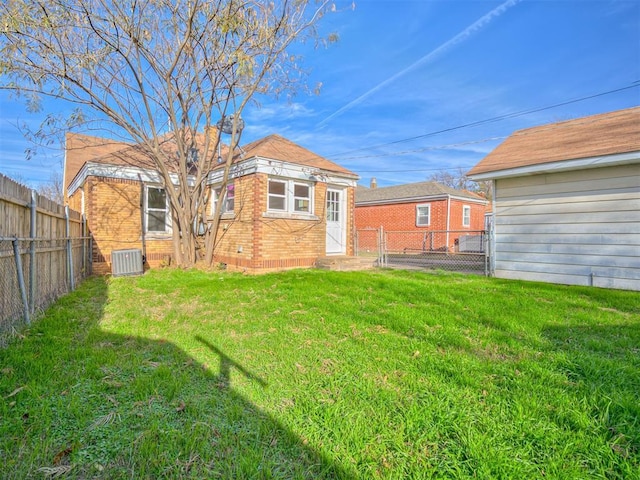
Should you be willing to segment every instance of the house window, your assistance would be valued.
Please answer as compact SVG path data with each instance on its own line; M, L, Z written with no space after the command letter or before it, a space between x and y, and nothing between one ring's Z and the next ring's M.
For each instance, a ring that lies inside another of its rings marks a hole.
M268 189L268 210L273 210L286 211L287 207L286 202L286 190L287 182L283 181L275 180L269 180Z
M169 231L169 210L165 188L147 186L145 189L145 223L147 232L158 233L164 233Z
M416 226L430 226L430 204L416 205Z
M301 214L312 214L312 187L310 184L298 182L291 180L269 179L268 186L268 190L267 211L274 211Z
M471 207L469 206L464 205L466 206L463 206L463 212L462 225L465 227L470 227Z
M233 213L235 206L235 187L233 183L229 183L226 188L226 192L223 196L223 203L221 209L221 214L228 213ZM219 187L213 190L212 203L212 207L211 214L214 215L217 207L217 204L220 198L222 189Z
M304 184L300 184L294 183L294 208L295 212L299 212L310 213L310 193L311 189L309 185Z

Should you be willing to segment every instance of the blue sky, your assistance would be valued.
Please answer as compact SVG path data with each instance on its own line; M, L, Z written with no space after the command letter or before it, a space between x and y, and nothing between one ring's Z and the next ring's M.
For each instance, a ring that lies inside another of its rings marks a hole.
M377 177L379 187L424 180L441 169L469 169L516 129L640 105L640 3L636 0L515 0L501 1L355 0L355 9L347 8L351 1L337 1L338 11L324 18L321 31L339 33L339 42L324 50L303 46L296 49L305 56L304 66L310 70L309 85L323 84L320 95L300 93L291 99L260 99L260 105L246 108L243 144L271 133L278 133L360 175L362 185ZM23 151L30 146L15 125L23 121L36 126L46 115L28 113L22 104L0 91L0 172L33 185L47 180L53 170L60 169L63 155L59 144L40 151L27 162ZM63 104L49 103L51 111L64 110ZM516 116L510 114L540 110ZM505 116L510 118L483 122Z

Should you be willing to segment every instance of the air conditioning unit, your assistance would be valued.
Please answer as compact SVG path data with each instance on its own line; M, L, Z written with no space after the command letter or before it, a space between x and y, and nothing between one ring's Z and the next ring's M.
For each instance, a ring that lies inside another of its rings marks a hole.
M459 237L459 252L480 253L485 251L486 244L485 235L463 235Z
M115 250L111 252L112 272L112 276L139 275L144 273L142 253L141 249L128 249L126 250Z

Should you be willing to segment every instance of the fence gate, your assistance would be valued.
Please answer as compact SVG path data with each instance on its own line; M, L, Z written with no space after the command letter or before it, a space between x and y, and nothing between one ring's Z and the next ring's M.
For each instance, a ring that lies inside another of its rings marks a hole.
M490 236L487 231L454 230L442 231L385 231L381 228L358 230L356 239L357 251L360 256L376 256L378 260L378 265L395 268L442 270L485 275L490 275L490 263L489 252Z

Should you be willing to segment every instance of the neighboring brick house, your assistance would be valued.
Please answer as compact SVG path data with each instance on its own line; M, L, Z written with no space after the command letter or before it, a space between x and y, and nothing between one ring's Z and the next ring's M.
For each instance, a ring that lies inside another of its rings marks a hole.
M272 135L240 148L232 166L227 192L220 196L219 186L222 180L222 165L210 172L207 183L212 188L211 203L208 209L211 216L219 197L224 203L213 262L226 265L229 269L256 272L313 266L319 257L330 255L353 255L354 203L357 175L278 135ZM133 145L77 134L67 134L64 181L69 205L85 214L89 228L94 238L94 272L103 273L111 271L111 251L136 248L143 251L148 265L154 267L171 262L172 250L171 218L166 196L155 168L137 156Z
M402 246L386 245L390 249L429 251L457 251L460 236L476 234L484 229L485 213L488 201L483 197L471 192L457 190L432 181L426 181L401 185L377 188L373 181L370 188L359 186L356 193L355 212L356 228L362 238L373 238L363 232L376 230L382 227L385 232L404 232ZM361 242L360 248L371 248Z

